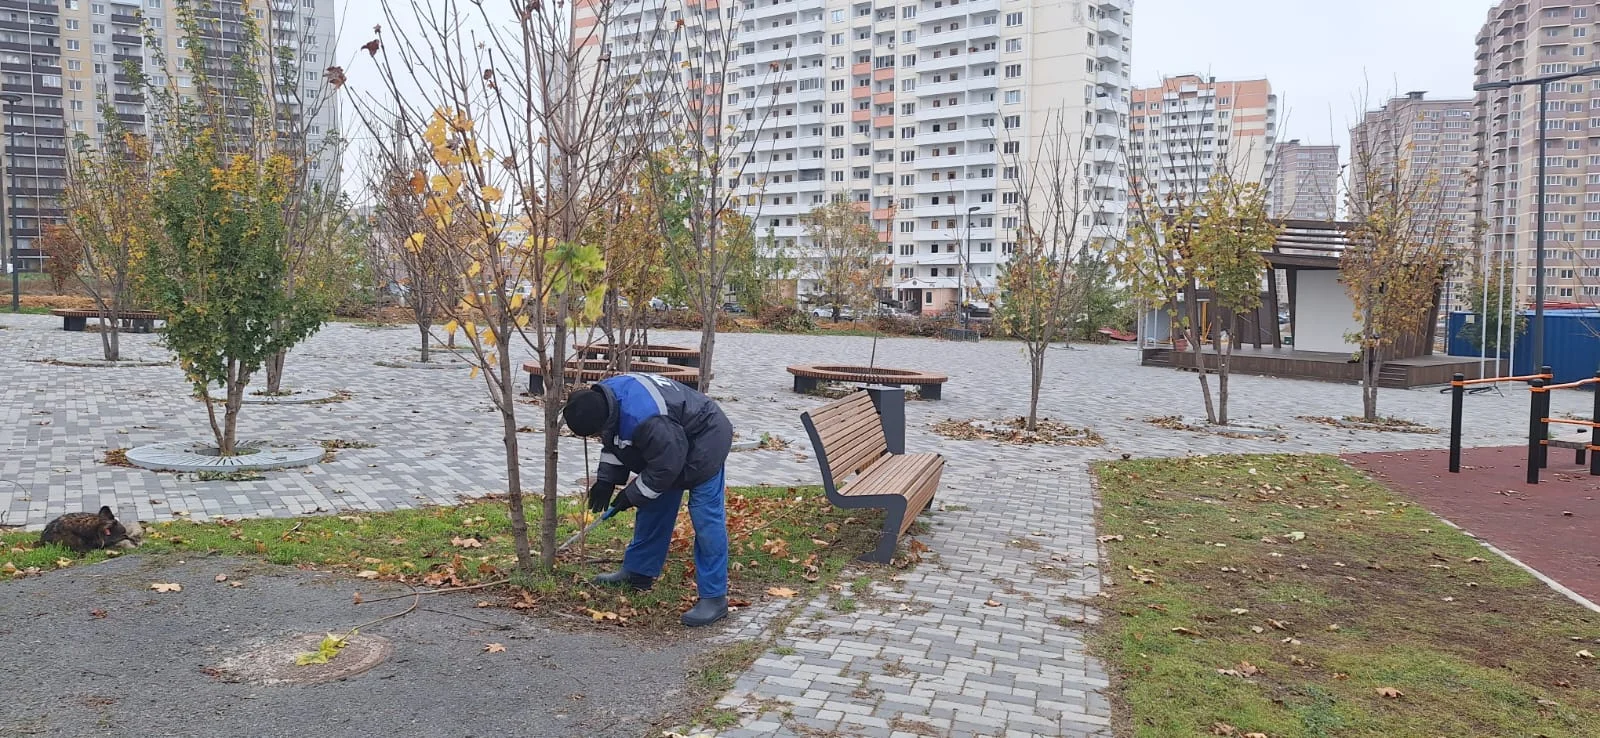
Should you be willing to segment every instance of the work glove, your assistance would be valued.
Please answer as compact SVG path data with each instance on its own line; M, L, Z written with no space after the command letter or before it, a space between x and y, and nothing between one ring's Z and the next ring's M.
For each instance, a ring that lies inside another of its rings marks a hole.
M615 485L602 481L596 481L588 490L588 507L591 512L599 513L605 510L607 503L615 489Z
M610 505L619 512L632 508L638 507L649 499L639 492L635 482L631 482L618 492Z

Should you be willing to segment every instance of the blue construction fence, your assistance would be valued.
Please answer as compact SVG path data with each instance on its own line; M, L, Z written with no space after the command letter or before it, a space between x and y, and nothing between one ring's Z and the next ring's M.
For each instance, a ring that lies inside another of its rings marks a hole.
M1553 383L1565 383L1593 377L1600 368L1600 309L1563 309L1546 309L1545 316L1545 361L1554 371ZM1476 315L1464 312L1456 312L1449 315L1446 352L1451 356L1472 357L1483 355L1496 358L1493 354L1481 351L1476 344L1460 335L1471 317L1473 326L1477 326ZM1536 370L1531 361L1531 338L1533 315L1532 310L1524 312L1527 328L1516 337L1509 375L1532 375Z

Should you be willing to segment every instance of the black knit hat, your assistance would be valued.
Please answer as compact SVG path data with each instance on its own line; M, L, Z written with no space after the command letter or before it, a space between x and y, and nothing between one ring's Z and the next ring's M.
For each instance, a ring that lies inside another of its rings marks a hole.
M563 409L563 415L568 428L576 435L590 437L599 435L608 419L609 413L608 403L603 393L592 386L572 392Z

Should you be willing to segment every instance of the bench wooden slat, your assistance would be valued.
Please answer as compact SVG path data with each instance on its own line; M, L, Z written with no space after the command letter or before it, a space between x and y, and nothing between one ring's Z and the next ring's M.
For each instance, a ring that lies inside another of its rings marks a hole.
M883 422L869 392L862 391L823 406L802 416L820 461L825 463L824 482L830 500L840 507L885 509L887 513L877 548L862 558L887 564L892 557L896 543L935 496L945 463L944 458L938 453L894 454L889 453Z

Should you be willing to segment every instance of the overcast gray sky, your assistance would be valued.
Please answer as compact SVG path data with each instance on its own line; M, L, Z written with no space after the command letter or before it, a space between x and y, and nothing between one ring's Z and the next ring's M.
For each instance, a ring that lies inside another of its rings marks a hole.
M1475 35L1484 21L1492 0L1135 0L1133 23L1133 77L1137 86L1154 86L1162 76L1196 73L1231 79L1267 77L1279 96L1283 122L1280 140L1298 138L1307 143L1337 143L1347 147L1348 129L1363 107L1379 107L1387 98L1413 90L1426 90L1429 98L1468 97L1471 92Z

